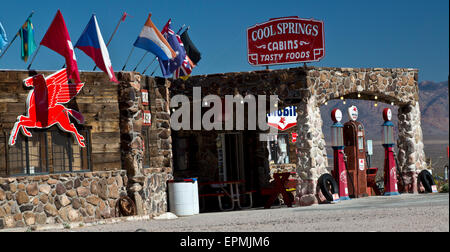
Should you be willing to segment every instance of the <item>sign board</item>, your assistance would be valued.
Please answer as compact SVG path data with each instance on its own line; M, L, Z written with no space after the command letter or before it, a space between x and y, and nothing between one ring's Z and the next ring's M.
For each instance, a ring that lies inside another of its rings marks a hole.
M365 160L363 159L359 159L359 170L363 171L365 168Z
M144 89L141 90L142 100L142 104L144 105L148 105L149 103L148 95L148 91Z
M146 110L147 111L143 111L143 125L145 125L150 126L151 124L151 112Z
M302 19L296 16L291 17L286 17L270 19L268 22L257 24L247 29L247 38L248 60L249 64L256 66L295 63L319 61L325 56L324 31L323 22L311 19Z
M28 130L33 128L43 129L48 128L54 125L58 125L61 130L73 134L81 147L85 147L85 139L70 120L69 115L76 120L79 124L84 124L84 118L81 113L64 105L73 99L81 90L85 83L68 83L68 79L66 69L64 68L46 77L42 73L28 78L23 81L24 86L32 88L28 94L26 103L27 111L27 116L19 115L10 135L9 141L9 145L14 145L19 132L22 132L26 137L31 137L32 133Z
M276 128L281 131L283 131L293 127L296 126L297 122L297 113L296 111L297 107L295 106L290 106L283 109L280 109L271 113L267 115L267 121L269 126Z

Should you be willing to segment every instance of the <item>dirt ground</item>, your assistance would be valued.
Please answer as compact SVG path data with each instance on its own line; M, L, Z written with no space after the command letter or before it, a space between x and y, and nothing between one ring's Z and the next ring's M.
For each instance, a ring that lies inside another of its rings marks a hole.
M449 193L440 194L403 194L399 196L379 196L342 201L335 204L325 204L306 207L278 207L270 209L255 209L225 212L203 213L198 215L168 220L147 220L123 221L118 223L59 229L49 229L40 231L77 232L135 232L136 230L152 232L345 232L349 231L354 232L449 232Z

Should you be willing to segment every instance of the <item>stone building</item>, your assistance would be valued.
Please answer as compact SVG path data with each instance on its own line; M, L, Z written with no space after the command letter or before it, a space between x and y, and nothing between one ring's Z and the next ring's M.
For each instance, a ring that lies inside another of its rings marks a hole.
M82 72L81 79L85 84L81 92L65 106L83 113L86 122L82 125L74 123L87 142L87 148L80 148L69 133L62 131L55 126L44 130L32 129L33 137L19 136L17 144L13 146L8 145L9 134L18 116L25 113L27 95L30 90L21 83L24 79L33 74L26 71L0 71L0 228L4 228L79 221L89 222L118 216L116 205L121 196L128 195L134 201L138 215L158 215L167 211L167 181L176 177L197 177L203 181L220 180L226 173L227 179L245 179L247 190L257 190L267 185L274 171L296 171L298 182L296 198L297 205L309 205L318 203L317 178L327 172L328 163L319 107L329 100L342 98L353 99L359 94L362 99L373 100L376 95L379 102L394 103L399 107L398 155L400 168L406 184L404 190L413 193L417 193L417 174L426 167L425 163L418 97L418 71L414 69L292 68L290 69L218 74L194 76L185 81L149 77L133 72L118 72L119 84L110 83L104 73ZM184 94L191 98L193 87L201 87L203 96L214 94L223 97L227 95L279 95L279 107L297 105L298 123L295 130L298 134L297 143L289 145L289 161L278 165L270 162L268 143L259 140L260 132L251 130L213 131L200 130L176 131L171 130L170 99L177 94ZM144 114L151 112L151 125L144 119ZM143 98L143 94L148 94L148 103ZM223 169L224 164L229 168Z

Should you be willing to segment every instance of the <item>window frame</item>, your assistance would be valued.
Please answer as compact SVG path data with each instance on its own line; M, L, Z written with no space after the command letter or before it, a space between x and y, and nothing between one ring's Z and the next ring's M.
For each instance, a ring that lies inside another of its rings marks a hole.
M33 134L32 138L20 134L23 140L25 146L25 150L20 152L21 159L25 166L23 169L26 173L11 173L11 165L10 154L12 156L11 149L17 146L10 146L8 142L10 135L10 131L3 131L3 135L5 148L5 175L8 177L35 176L53 174L76 173L88 172L92 171L92 164L91 133L92 127L88 126L81 127L77 131L84 136L86 147L84 148L80 147L79 157L80 163L80 170L73 170L74 155L73 146L78 144L74 140L74 136L70 133L62 131L58 126L54 126L44 129L29 129ZM60 136L66 136L70 137L70 141L66 141L70 154L69 158L71 161L68 168L64 166L62 170L56 172L54 168L53 136L55 132ZM38 172L30 173L30 161L32 158L30 155L30 144L37 135L40 136L38 149L43 152L45 157L40 157L39 162L42 166L43 172ZM49 141L49 135L52 140L53 141ZM69 144L71 140L73 144Z

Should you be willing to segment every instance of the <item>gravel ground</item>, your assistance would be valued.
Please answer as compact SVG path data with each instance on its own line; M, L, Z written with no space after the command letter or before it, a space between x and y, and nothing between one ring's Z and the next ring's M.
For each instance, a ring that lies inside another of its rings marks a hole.
M292 208L280 207L269 209L256 209L226 212L204 213L198 215L168 220L149 220L125 221L112 224L107 224L59 230L47 230L45 231L84 232L133 232L140 228L150 232L291 232L331 232L335 231L344 232L348 231L355 232L368 232L372 231L385 232L428 232L432 231L449 232L449 194L402 194L404 195L387 197L383 196L355 199L334 204L327 204L304 207L296 207Z

